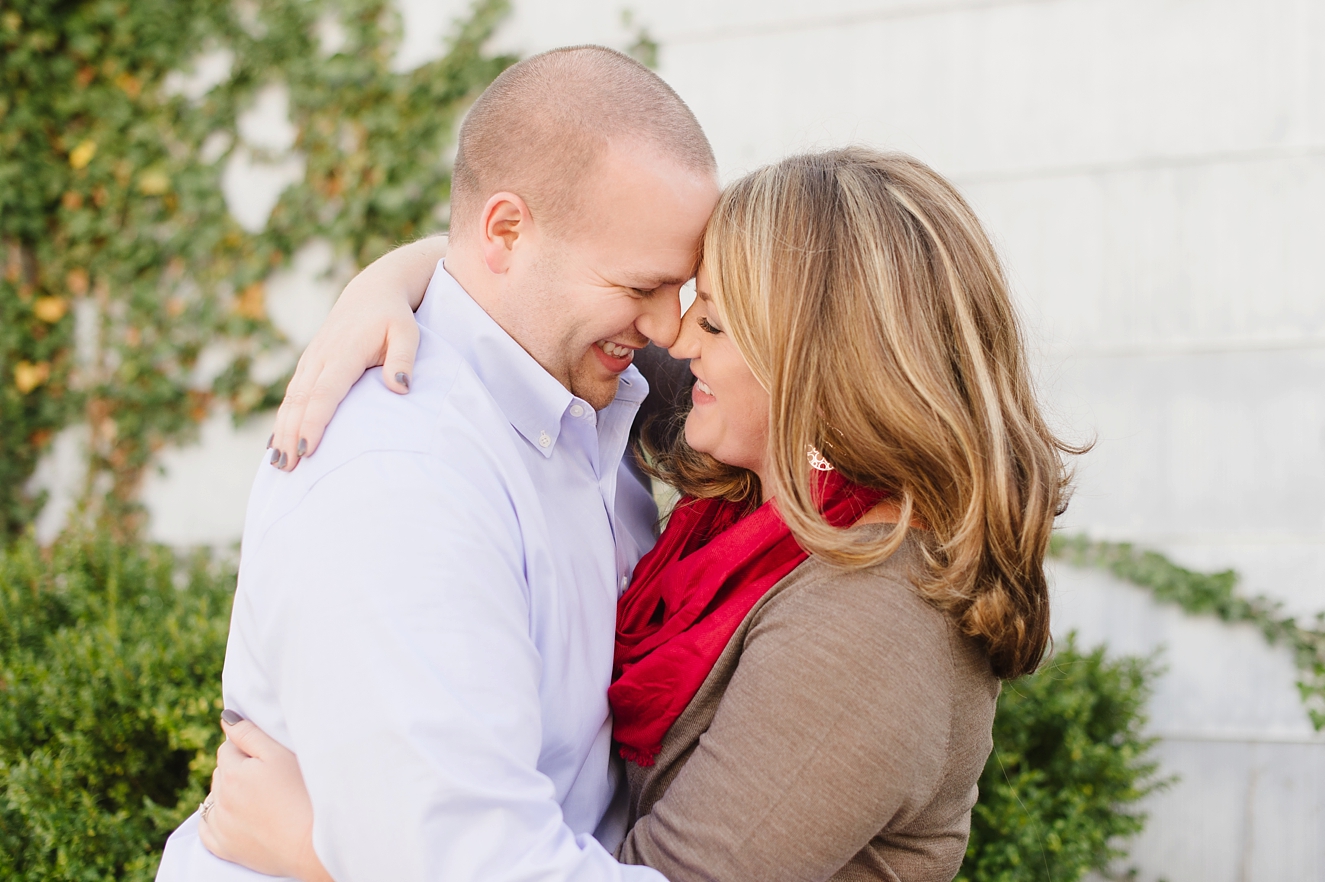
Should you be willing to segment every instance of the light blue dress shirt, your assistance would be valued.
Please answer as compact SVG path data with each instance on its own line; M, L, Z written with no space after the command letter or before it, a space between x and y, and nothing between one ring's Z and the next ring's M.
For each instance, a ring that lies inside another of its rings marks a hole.
M620 778L610 759L611 724L606 696L611 674L616 601L637 561L653 542L654 508L650 494L622 463L630 425L648 387L633 366L622 375L616 400L600 413L562 387L480 308L440 264L417 315L421 338L411 392L398 397L370 370L343 402L318 451L290 474L262 465L250 498L224 674L225 702L296 753L314 806L314 849L337 882L499 882L503 880L666 880L652 869L619 865L609 855L625 831L614 795ZM210 855L197 838L196 814L170 837L157 879L165 881L267 879Z

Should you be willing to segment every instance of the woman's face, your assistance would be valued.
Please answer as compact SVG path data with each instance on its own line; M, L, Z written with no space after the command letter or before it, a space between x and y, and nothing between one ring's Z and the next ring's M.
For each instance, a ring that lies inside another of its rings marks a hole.
M690 367L697 380L692 390L693 407L684 426L686 442L694 449L727 464L755 471L762 479L766 460L770 401L768 393L758 381L726 330L726 321L711 298L706 270L701 265L696 280L696 300L684 315L677 341L669 351L674 358L690 358Z

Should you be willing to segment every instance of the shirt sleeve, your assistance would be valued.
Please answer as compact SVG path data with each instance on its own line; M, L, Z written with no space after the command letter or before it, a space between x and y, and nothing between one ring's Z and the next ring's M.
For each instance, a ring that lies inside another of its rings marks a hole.
M739 662L706 732L658 801L634 826L618 853L622 860L653 866L673 881L786 882L832 877L902 811L934 792L941 773L949 720L948 695L952 674L947 648L932 618L913 608L919 602L908 585L880 593L878 576L841 573L769 603L747 631Z
M530 608L516 517L500 487L483 485L483 469L452 468L422 453L388 452L362 455L319 479L299 505L268 529L251 564L254 576L271 597L262 617L264 655L314 808L314 847L337 882L442 882L518 880L664 880L650 869L621 867L591 836L574 834L564 823L552 782L537 768L541 750L540 655L530 636Z

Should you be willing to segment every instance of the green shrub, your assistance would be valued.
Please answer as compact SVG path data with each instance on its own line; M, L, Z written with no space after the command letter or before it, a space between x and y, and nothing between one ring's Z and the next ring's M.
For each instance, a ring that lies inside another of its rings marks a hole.
M203 554L185 558L157 545L117 545L105 537L70 536L43 550L30 539L16 541L0 555L0 879L18 880L151 880L166 837L196 806L204 794L219 743L220 677L235 575Z
M967 882L1075 882L1091 871L1106 871L1111 861L1126 854L1118 844L1143 830L1145 815L1135 810L1136 803L1165 782L1155 779L1157 765L1147 757L1155 739L1143 737L1144 711L1155 669L1155 660L1132 657L1106 660L1104 647L1083 654L1071 634L1035 675L1004 684L994 727L995 748L981 777L966 860L958 879Z

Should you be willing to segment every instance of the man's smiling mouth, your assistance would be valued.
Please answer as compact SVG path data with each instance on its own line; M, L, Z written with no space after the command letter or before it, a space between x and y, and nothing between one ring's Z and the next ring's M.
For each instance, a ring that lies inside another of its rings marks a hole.
M630 357L634 351L632 348L606 340L598 342L596 345L612 358L622 359Z

